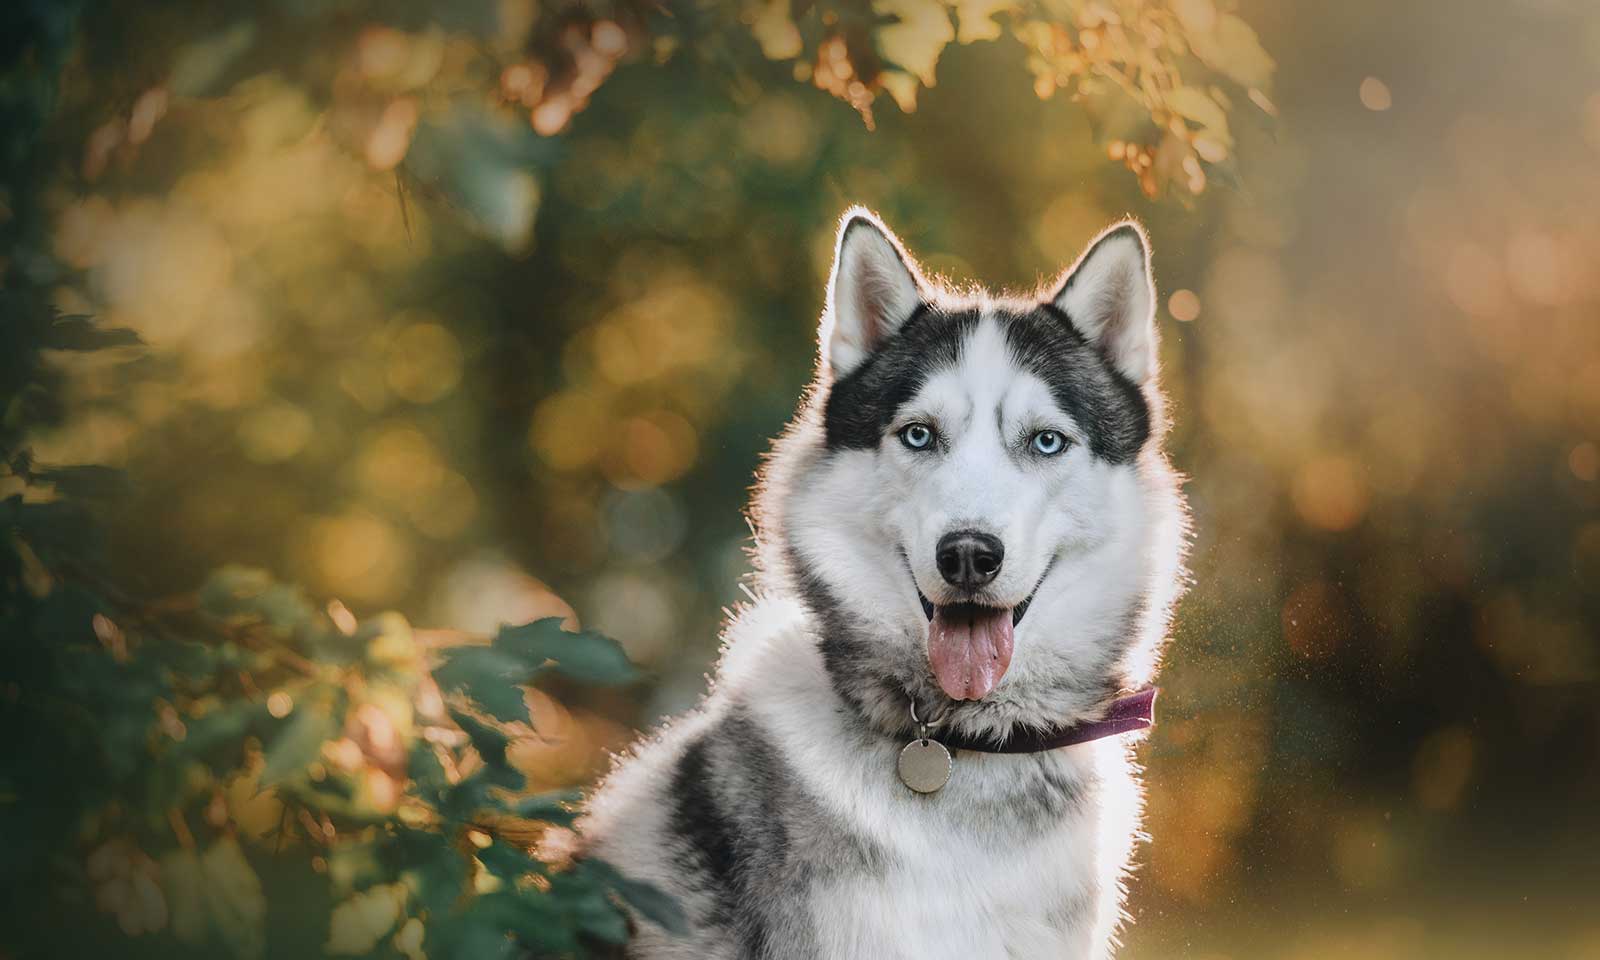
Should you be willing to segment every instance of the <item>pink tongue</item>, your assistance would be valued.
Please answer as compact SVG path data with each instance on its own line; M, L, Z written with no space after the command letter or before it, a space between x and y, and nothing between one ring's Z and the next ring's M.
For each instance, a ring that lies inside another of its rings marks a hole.
M955 700L978 700L992 691L1007 670L1013 651L1013 624L1010 610L961 605L950 607L937 607L929 626L928 651L933 670L945 694Z

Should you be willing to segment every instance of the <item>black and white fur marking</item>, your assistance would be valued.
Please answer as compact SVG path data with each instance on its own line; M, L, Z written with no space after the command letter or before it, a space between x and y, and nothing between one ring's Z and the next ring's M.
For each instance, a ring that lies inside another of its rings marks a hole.
M1147 240L1134 223L1112 226L1061 279L1034 298L949 290L926 279L898 241L872 214L856 208L843 219L821 327L817 380L766 466L753 504L760 552L759 599L731 621L711 691L699 708L637 745L595 792L581 826L588 851L680 898L693 923L689 937L674 937L641 918L628 956L644 960L679 958L904 958L908 960L1109 957L1122 916L1123 885L1142 815L1138 770L1126 737L1022 755L959 753L949 783L937 794L915 795L896 778L896 753L912 735L909 702L967 735L997 735L1088 720L1113 695L1151 682L1172 606L1181 591L1186 509L1160 444L1164 430ZM978 699L951 699L929 666L930 609L969 603L1013 611L1015 648L998 684ZM978 531L1004 545L1004 564L980 587L942 577L936 546L951 531ZM926 425L936 440L914 450L901 440L908 423ZM1047 457L1030 441L1045 430L1065 435L1064 447Z

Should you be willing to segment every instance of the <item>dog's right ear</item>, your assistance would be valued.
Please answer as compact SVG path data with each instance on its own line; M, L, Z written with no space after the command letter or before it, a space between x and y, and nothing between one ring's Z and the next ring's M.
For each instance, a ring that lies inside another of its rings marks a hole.
M897 238L871 213L857 206L846 213L840 225L820 335L822 355L836 377L847 376L913 315L923 301L922 282L916 268Z

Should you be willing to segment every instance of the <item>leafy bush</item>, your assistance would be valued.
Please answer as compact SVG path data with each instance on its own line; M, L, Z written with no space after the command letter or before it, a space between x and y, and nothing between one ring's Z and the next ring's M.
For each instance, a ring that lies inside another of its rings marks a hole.
M80 832L89 852L78 880L131 936L168 929L179 942L199 947L220 945L239 958L261 957L267 945L267 902L290 898L269 884L324 884L333 902L324 949L337 955L503 956L520 946L538 955L573 954L589 941L620 943L627 937L622 902L669 928L680 928L682 916L660 893L599 863L562 854L559 833L572 824L575 795L525 792L525 778L508 757L508 742L532 732L523 687L550 671L598 685L629 682L636 673L614 642L592 633L566 633L555 618L503 629L488 643L445 645L390 613L360 624L339 605L319 611L299 592L253 569L223 569L200 590L195 604L124 605L100 601L88 590L64 586L32 598L35 625L52 640L24 691L47 679L57 696L47 700L25 694L9 705L16 723L65 733L24 741L31 748L11 758L7 837L42 837L60 796L36 781L38 771L100 761L105 805L89 812ZM253 861L292 852L301 870L259 876Z

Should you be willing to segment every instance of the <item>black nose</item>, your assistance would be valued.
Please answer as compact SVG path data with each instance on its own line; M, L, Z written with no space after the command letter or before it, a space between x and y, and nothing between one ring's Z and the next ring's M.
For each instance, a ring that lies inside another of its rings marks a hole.
M936 564L942 577L951 585L964 589L971 590L988 583L997 576L1003 562L1004 546L999 539L990 535L969 530L952 532L942 536L937 545Z

